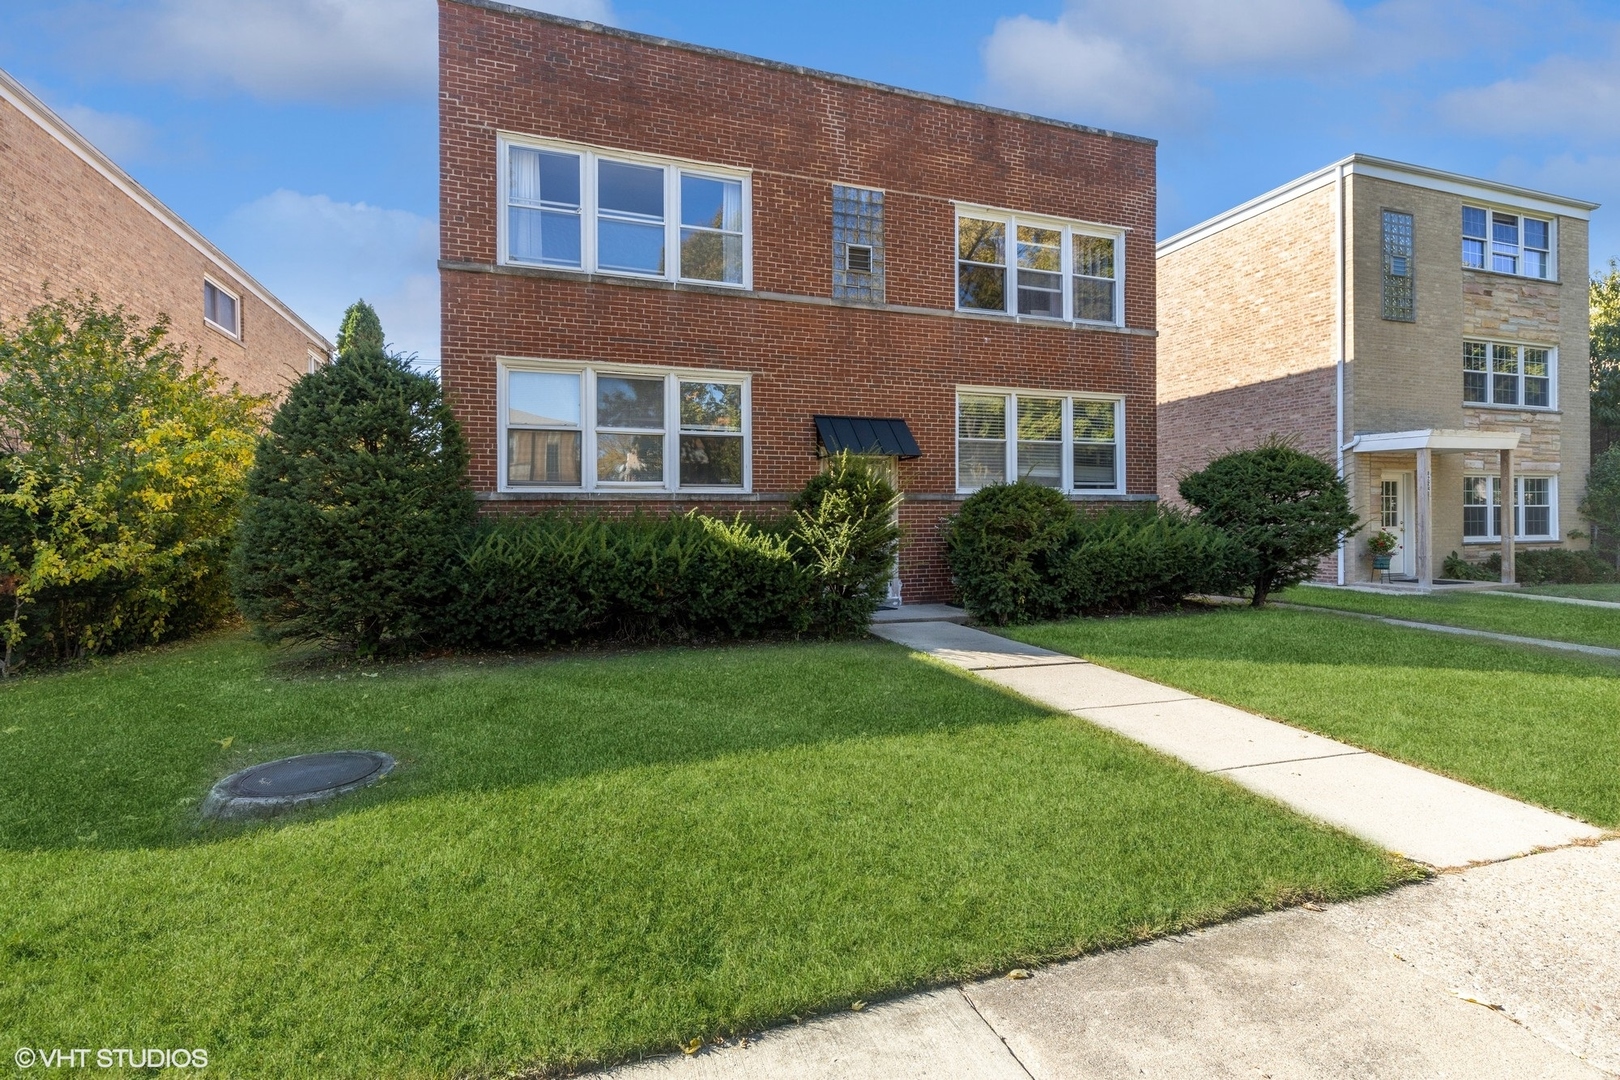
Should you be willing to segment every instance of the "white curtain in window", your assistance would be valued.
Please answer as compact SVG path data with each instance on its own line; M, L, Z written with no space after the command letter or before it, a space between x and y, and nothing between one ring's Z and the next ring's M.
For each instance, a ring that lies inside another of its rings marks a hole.
M540 153L535 150L513 147L511 151L510 170L510 196L513 201L519 202L538 203L541 197L540 170Z

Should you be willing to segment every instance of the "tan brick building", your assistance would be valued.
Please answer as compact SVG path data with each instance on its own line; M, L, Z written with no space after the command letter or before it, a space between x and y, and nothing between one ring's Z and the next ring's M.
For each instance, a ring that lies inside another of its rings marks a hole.
M166 207L10 76L0 70L0 323L12 323L49 294L62 298L81 290L122 306L145 322L164 312L172 319L172 338L215 360L222 374L251 392L276 394L332 351L326 339L177 215Z
M1365 546L1366 536L1385 528L1398 538L1389 574L1428 587L1451 550L1475 562L1500 549L1507 578L1515 546L1570 544L1589 461L1587 247L1588 219L1596 204L1355 154L1159 243L1158 462L1161 498L1176 500L1178 479L1228 450L1251 447L1271 434L1293 438L1301 448L1337 463L1351 487L1354 509L1369 526L1323 566L1323 578L1344 583L1382 578ZM1517 530L1501 529L1506 506Z

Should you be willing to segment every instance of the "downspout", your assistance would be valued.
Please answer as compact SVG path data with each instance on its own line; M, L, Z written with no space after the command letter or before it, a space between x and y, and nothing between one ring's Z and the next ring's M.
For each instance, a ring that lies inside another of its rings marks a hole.
M1337 475L1343 480L1345 473L1345 445L1344 435L1345 407L1346 317L1346 293L1347 275L1345 255L1346 239L1344 196L1345 164L1341 163L1336 167L1335 186L1335 256L1336 276L1335 346L1336 360L1336 423L1334 441L1337 451ZM1341 536L1337 553L1337 584L1343 586L1346 580L1346 540Z

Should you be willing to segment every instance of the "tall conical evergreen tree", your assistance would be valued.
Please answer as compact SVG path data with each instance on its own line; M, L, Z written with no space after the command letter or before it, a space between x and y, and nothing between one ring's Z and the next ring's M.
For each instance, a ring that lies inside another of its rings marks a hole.
M347 309L338 332L337 349L340 356L355 352L383 352L385 345L384 336L379 317L373 307L361 298Z

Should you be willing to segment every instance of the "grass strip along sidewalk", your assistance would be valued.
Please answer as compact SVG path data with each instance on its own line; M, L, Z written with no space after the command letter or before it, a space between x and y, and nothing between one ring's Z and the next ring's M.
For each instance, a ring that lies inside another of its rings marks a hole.
M1399 596L1320 586L1301 586L1283 591L1274 598L1280 602L1376 615L1385 617L1620 649L1620 612L1577 605L1546 603L1487 592L1467 592L1420 596Z
M466 661L291 671L272 667L263 648L226 637L0 687L0 1041L15 1046L206 1047L211 1077L443 1077L613 1060L905 990L1125 942L1307 896L1341 898L1379 889L1416 872L1363 844L1072 718L1051 713L880 643L667 650L505 663ZM210 782L250 762L339 747L388 750L402 761L393 778L343 802L258 826L202 826L195 807Z
M1620 583L1595 583L1589 584L1526 586L1520 589L1522 593L1582 599L1610 603L1620 603Z
M1301 610L1242 608L1165 616L1073 621L1012 628L1008 636L1087 659L1313 731L1609 828L1620 827L1620 665Z

